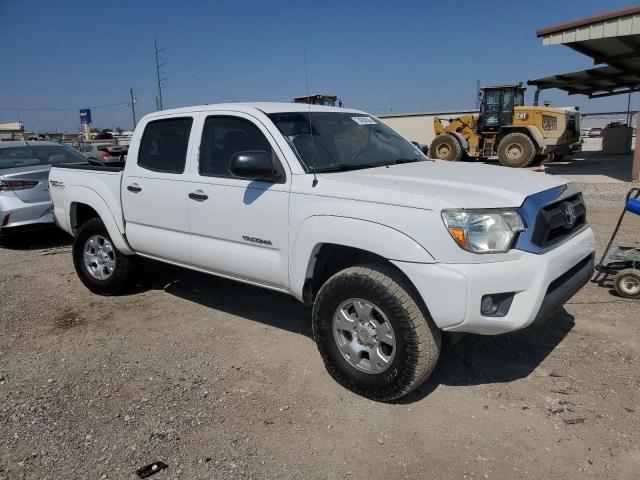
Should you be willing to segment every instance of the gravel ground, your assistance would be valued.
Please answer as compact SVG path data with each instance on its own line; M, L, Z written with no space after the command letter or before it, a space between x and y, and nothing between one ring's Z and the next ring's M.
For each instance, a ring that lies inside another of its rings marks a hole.
M415 393L397 404L376 403L349 393L334 382L325 371L311 337L310 310L284 295L155 263L147 263L144 283L130 296L98 297L85 290L73 271L67 238L54 230L2 241L0 252L0 478L97 479L134 479L136 468L163 460L169 467L151 478L358 479L363 478L500 478L625 479L640 478L640 369L640 302L619 299L606 288L589 284L541 329L498 337L468 336L445 351L432 378ZM592 221L601 249L618 216L624 187L589 185L585 187ZM623 244L639 244L640 217L626 223Z
M581 185L584 196L588 199L590 206L610 207L611 208L620 210L626 195L630 188L630 183L613 183L611 184L585 184ZM640 188L640 184L634 185Z

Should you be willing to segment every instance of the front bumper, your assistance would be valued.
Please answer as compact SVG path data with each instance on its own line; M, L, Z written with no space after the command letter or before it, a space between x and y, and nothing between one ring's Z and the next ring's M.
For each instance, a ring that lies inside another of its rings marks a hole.
M4 234L19 229L49 224L54 223L53 214L53 206L51 201L41 202L27 203L14 196L3 196L0 196L0 234Z
M544 321L578 291L589 279L593 271L593 257L595 249L595 239L591 229L587 228L554 249L543 254L523 252L519 258L507 261L470 264L423 264L403 262L394 262L410 279L422 297L436 325L443 330L453 332L463 332L492 335L518 330ZM502 317L483 316L480 311L482 295L514 292L515 296L507 314Z

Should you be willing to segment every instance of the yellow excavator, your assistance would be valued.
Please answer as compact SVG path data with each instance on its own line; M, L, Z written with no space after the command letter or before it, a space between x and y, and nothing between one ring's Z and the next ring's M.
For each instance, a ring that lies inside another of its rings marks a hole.
M524 105L524 88L521 83L516 85L488 86L482 88L480 92L480 114L465 115L447 119L436 117L433 122L436 135L429 148L429 157L446 160L457 161L470 157L485 159L496 156L502 165L512 167L527 167L537 159L558 160L564 155L572 153L572 146L580 141L580 114L576 108L555 108Z

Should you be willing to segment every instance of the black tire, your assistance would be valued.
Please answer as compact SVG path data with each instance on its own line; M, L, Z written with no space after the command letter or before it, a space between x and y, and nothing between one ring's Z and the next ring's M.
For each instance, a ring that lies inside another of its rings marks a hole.
M100 236L106 239L113 244L108 232L101 219L97 218L93 218L81 225L74 239L73 250L73 258L75 269L82 283L90 290L95 293L103 295L116 295L124 292L130 287L134 279L134 274L137 264L137 257L133 256L128 256L120 253L114 246L112 250L115 261L115 267L109 277L102 280L94 277L90 272L84 261L84 250L88 240L93 236Z
M443 134L436 137L431 143L429 149L430 158L432 158L450 161L459 161L463 159L463 152L462 147L457 139L451 135Z
M614 289L619 296L630 299L640 299L640 269L631 268L619 271L614 278Z
M555 154L551 153L552 154L536 155L535 155L534 159L529 166L538 166L543 164L544 163L546 165L555 161L557 159L556 158Z
M391 267L377 264L368 264L347 268L333 275L321 288L315 300L313 311L313 328L314 338L327 370L338 383L356 393L378 401L392 401L410 393L427 379L437 362L441 348L441 334L426 310L422 308L419 296L397 271ZM396 341L395 356L386 370L378 374L362 372L348 362L340 351L333 332L333 317L340 305L345 301L352 298L364 300L373 304L383 312L392 326Z
M523 133L515 132L509 134L502 138L498 146L498 158L500 163L504 166L518 168L523 168L529 166L534 161L536 153L536 149L534 144L530 137ZM519 152L517 155L508 152Z

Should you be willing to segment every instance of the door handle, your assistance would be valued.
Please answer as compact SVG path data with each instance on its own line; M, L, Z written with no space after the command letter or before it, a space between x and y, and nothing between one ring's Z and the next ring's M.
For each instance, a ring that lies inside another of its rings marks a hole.
M134 193L139 193L142 189L138 186L135 184L133 185L131 185L127 186L127 190Z
M192 192L188 194L188 197L193 200L200 202L207 200L209 197L201 191L195 191L197 192Z

